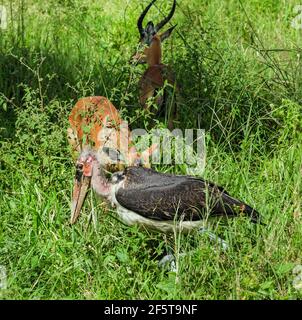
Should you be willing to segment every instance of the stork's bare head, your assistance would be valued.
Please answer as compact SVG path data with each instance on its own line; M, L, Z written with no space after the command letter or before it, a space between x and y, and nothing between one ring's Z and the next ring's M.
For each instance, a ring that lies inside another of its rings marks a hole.
M82 151L75 164L76 170L74 181L71 210L71 216L70 223L74 224L78 219L88 191L90 187L100 196L106 199L110 198L111 186L106 177L106 173L111 173L118 169L120 170L125 167L127 161L123 155L119 150L108 147L104 147L97 152L93 150L89 149ZM140 154L137 153L135 149L131 149L128 156L129 161L128 165L140 166L149 166L149 158L152 153L157 151L157 145L155 144Z
M79 216L86 197L88 191L91 185L96 191L99 194L106 197L109 193L109 187L106 180L105 176L105 172L99 160L99 156L94 152L89 150L82 152L77 160L76 165L76 174L75 174L73 191L71 213L71 218L70 223L73 224L76 222Z

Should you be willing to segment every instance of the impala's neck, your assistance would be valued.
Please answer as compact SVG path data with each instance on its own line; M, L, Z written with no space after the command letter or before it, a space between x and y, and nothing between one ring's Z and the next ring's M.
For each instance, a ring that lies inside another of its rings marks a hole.
M155 35L153 38L153 39L149 48L148 49L147 60L147 64L151 67L155 65L157 65L161 63L161 41L159 37L160 36Z

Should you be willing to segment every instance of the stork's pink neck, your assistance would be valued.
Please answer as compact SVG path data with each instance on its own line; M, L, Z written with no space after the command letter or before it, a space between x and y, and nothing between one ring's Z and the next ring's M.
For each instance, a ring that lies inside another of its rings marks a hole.
M93 169L93 173L91 181L91 185L92 187L98 195L105 197L108 197L110 193L111 187L111 186L108 181L105 177L104 173L100 170L98 165L96 164L94 164Z

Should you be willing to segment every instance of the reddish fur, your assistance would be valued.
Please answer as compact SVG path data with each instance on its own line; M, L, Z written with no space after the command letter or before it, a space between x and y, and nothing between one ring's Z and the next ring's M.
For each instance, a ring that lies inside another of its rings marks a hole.
M112 124L112 126L118 128L121 122L121 119L117 110L111 102L107 98L99 96L93 97L88 97L80 99L75 105L70 114L69 119L72 128L76 133L80 144L80 148L83 148L82 144L84 136L84 128L88 125L90 129L90 133L85 133L85 144L90 146L97 150L101 147L101 142L97 139L99 131L101 130L103 126L105 121Z
M153 38L150 47L144 48L144 53L140 55L136 55L134 58L138 61L144 61L147 63L148 67L139 82L140 94L139 100L141 105L146 109L148 108L147 102L148 98L153 97L156 89L160 89L164 86L166 79L169 84L173 86L175 83L175 79L172 70L168 66L161 63L162 54L161 47L161 40L160 36L156 34ZM156 103L159 107L163 101L163 97L158 97ZM173 125L172 123L173 119L170 118L169 128L172 129ZM174 106L175 110L172 110L172 118L173 118L176 113L176 106Z
M149 67L153 67L152 66L161 64L162 53L161 50L161 41L159 36L157 35L155 35L151 43L150 47L145 49L146 61Z
M149 157L155 150L157 146L152 146L139 155L132 143L128 128L122 128L121 125L123 121L120 116L118 111L114 106L107 98L100 96L96 96L92 97L86 97L81 99L76 103L71 112L69 117L69 121L71 128L68 129L68 140L74 151L81 152L85 147L89 147L96 151L102 148L104 144L99 135L100 131L104 128L113 128L116 133L116 140L112 137L107 137L112 147L120 151L124 156L128 156L128 164L133 165L138 159L142 159L145 166L149 166ZM129 150L125 150L125 146L129 148ZM118 143L115 146L115 140Z

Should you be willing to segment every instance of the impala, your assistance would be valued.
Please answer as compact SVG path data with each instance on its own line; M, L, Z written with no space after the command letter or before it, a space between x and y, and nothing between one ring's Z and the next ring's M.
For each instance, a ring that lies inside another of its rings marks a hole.
M112 150L116 150L123 156L116 159L118 163L112 164L112 158L108 157L104 158L102 164L114 171L112 165L120 169L125 165L131 165L142 164L149 167L149 155L155 150L156 146L152 146L140 154L137 151L131 139L131 136L126 122L122 120L118 111L112 103L106 97L99 96L81 98L75 105L70 113L69 120L70 126L67 130L67 135L69 143L72 149L74 158L84 150L89 149L99 152L104 148Z
M143 21L149 10L156 0L152 0L141 14L137 22L140 38L139 51L131 58L134 63L142 64L146 63L148 66L146 70L143 74L139 82L139 99L140 103L145 109L150 110L150 103L149 99L153 97L155 100L156 110L151 111L158 117L164 115L166 120L168 121L168 128L171 129L174 127L173 122L175 120L177 111L175 89L177 92L177 88L174 74L170 67L162 63L162 50L161 46L162 42L170 36L176 25L171 27L163 33L159 34L159 32L169 21L172 18L175 11L176 1L174 0L171 10L168 16L166 17L156 25L151 21L149 21L144 29L143 25Z

